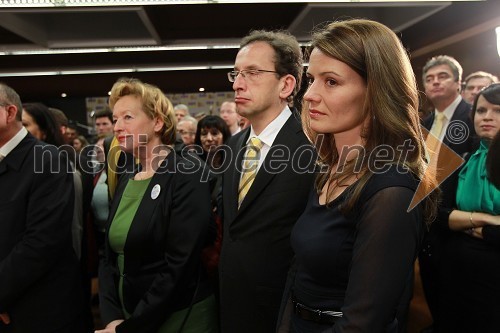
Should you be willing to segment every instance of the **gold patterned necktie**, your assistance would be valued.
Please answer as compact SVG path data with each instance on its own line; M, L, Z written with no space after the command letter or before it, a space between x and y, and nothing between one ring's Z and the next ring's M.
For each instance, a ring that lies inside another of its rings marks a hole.
M426 141L427 153L427 158L430 162L431 158L431 155L435 155L439 153L440 146L441 142L440 138L443 127L445 117L443 112L437 112L435 116L435 120L430 132L427 137ZM438 160L434 158L433 161L435 162Z
M239 186L238 193L238 208L240 207L242 202L249 190L256 176L260 154L261 149L264 144L258 137L251 138L246 150L244 157L242 175Z
M438 139L439 139L443 128L444 120L445 117L443 112L438 112L436 115L435 120L433 125L434 125L431 130L431 134L432 134Z

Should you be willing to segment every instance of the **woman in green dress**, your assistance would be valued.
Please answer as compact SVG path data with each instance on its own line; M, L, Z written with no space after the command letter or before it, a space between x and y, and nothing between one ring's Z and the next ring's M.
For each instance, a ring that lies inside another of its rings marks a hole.
M209 184L201 181L201 171L175 153L172 148L176 136L175 119L172 104L158 88L135 79L120 79L113 85L109 103L113 113L115 135L122 150L132 154L140 163L134 173L121 175L110 210L106 242L105 258L99 273L101 317L106 327L96 333L134 332L149 333L206 333L217 332L217 312L214 297L200 260L201 251L207 241L209 226L211 219Z

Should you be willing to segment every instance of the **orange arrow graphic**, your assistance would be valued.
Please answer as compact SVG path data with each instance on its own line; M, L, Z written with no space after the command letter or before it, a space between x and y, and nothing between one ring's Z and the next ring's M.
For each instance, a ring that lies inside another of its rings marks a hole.
M424 184L429 184L429 182L422 181L417 188L409 207L408 212L410 211L438 187L466 161L461 156L456 153L449 147L438 139L422 126L421 127L424 136L427 135L426 143L428 155L430 159L426 170L424 174L424 180L435 178L436 181L433 186L424 187Z

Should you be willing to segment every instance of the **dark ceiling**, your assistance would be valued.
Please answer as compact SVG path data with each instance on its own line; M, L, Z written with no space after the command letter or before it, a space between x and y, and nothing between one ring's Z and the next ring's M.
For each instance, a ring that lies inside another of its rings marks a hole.
M480 69L500 75L500 59L497 51L495 27L500 26L500 0L475 1L368 3L355 1L348 3L297 3L233 4L161 5L105 7L8 8L0 3L0 80L14 87L24 99L57 98L64 92L72 97L105 96L116 79L122 76L132 76L157 85L167 93L183 93L196 92L203 86L207 92L232 90L225 74L232 65L237 52L236 48L218 48L219 45L236 45L251 29L288 29L302 43L307 43L313 27L323 22L346 17L361 17L377 20L389 26L398 33L411 56L416 75L420 76L422 66L429 57L438 54L453 55L464 66L464 75ZM198 47L192 50L179 50L91 53L11 55L17 51L87 48L116 48L133 46L172 47ZM34 75L27 72L50 71L54 72L82 70L86 71L117 70L129 68L129 72L104 74ZM134 71L141 69L208 66L217 68L193 70ZM29 73L23 77L18 73ZM202 50L199 46L209 47Z

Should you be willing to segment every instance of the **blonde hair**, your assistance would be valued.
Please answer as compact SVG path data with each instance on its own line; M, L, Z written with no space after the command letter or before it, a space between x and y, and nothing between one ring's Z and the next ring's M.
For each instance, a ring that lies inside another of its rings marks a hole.
M171 102L158 87L150 84L141 82L139 79L131 78L121 78L112 86L111 93L109 100L109 105L112 110L117 101L122 97L132 95L140 98L142 102L142 109L144 112L150 119L159 118L163 120L164 125L159 133L162 143L167 144L174 144L176 137L176 124L174 110Z
M382 145L393 147L405 147L409 143L413 146L413 150L400 151L396 149L388 164L403 165L421 181L426 188L432 188L435 184L432 179L424 178L424 172L426 168L424 146L418 115L419 96L415 77L408 56L396 34L383 24L373 21L361 19L354 19L344 21L333 22L313 34L311 50L316 48L326 55L345 63L365 80L367 89L362 119L369 119L369 125L362 131L365 158ZM370 169L368 158L346 162L340 171L332 172L333 166L339 162L339 152L337 151L333 134L325 134L322 142L318 138L320 134L313 131L309 123L308 112L302 112L304 131L310 140L315 143L321 161L326 167L326 171L317 177L316 187L319 193L326 184L336 184L342 186L359 171L360 177L342 208L344 214L352 209L359 198L364 187L373 173ZM436 208L435 200L428 200L429 197L423 202L427 217L431 220ZM335 186L330 186L327 195L327 202L330 202ZM307 103L304 103L304 111L307 111ZM431 196L437 195L435 190ZM405 162L400 163L403 157Z

